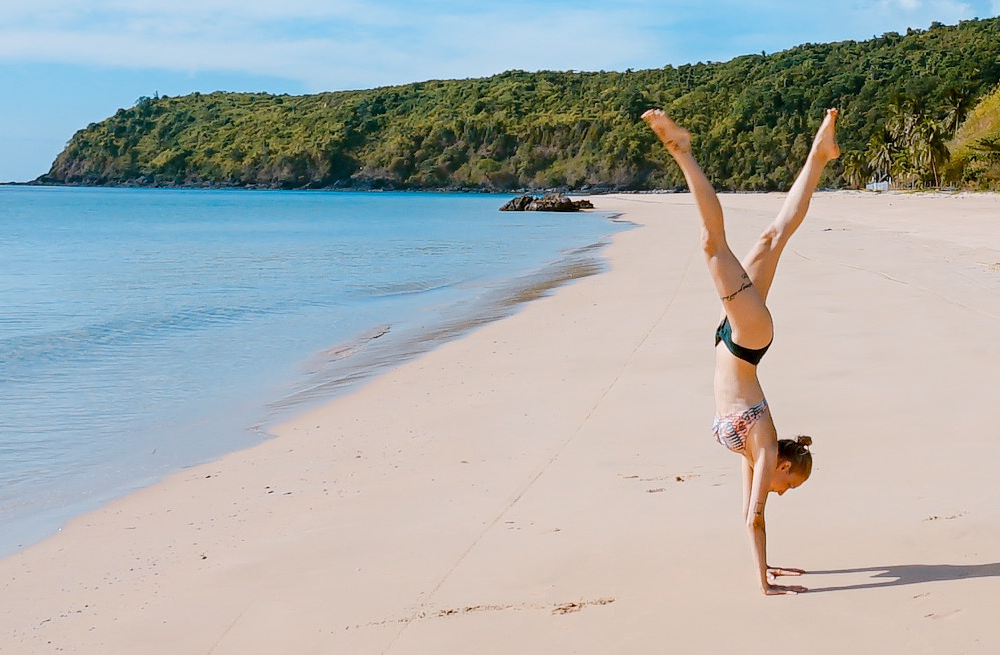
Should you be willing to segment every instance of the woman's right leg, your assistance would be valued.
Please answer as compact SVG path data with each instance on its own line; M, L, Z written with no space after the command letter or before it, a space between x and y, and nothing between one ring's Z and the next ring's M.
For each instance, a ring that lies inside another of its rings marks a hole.
M734 341L747 348L761 348L771 342L773 328L770 315L762 298L754 288L752 280L729 247L726 239L722 209L714 190L690 151L690 135L678 126L660 110L648 110L642 117L657 135L680 167L694 198L702 223L702 243L709 271L723 304L723 311L729 317Z

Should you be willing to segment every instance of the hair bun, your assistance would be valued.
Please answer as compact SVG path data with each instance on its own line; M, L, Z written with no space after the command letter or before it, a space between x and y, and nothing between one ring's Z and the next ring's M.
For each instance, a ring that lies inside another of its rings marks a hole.
M811 437L804 435L800 435L796 437L796 443L807 447L811 446L813 441Z

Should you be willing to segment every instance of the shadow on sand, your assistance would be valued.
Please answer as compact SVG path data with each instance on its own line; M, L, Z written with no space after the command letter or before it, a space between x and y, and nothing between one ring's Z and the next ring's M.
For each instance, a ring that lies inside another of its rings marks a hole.
M868 573L872 574L867 581L854 584L830 587L810 586L809 593L867 589L973 578L1000 577L1000 563L956 565L947 564L933 565L915 564L833 570L808 571L809 575L857 574Z

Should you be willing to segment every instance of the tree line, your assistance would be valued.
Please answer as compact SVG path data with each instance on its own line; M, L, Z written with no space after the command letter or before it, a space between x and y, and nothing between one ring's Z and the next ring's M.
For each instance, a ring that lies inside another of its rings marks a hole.
M779 190L788 188L805 157L814 131L828 106L841 108L840 141L844 156L824 174L827 186L860 186L869 180L889 178L906 185L981 184L976 167L955 167L948 145L970 111L1000 82L1000 18L884 34L869 40L803 45L779 53L746 55L727 62L704 62L639 71L611 72L509 71L489 78L428 81L393 87L298 96L220 92L173 97L140 98L134 106L76 132L40 183L99 185L218 186L285 188L428 189L435 188L491 190L539 189L630 190L681 188L684 181L638 116L648 107L662 107L695 135L693 147L711 181L724 190Z

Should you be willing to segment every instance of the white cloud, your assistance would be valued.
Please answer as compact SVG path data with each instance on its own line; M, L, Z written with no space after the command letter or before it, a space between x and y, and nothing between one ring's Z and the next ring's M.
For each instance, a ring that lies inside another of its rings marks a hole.
M433 11L420 12L419 7L395 8L389 3L317 3L304 0L181 0L143 7L119 0L96 2L41 0L43 6L28 13L24 0L18 0L0 9L0 59L85 63L109 67L163 69L187 72L211 70L260 74L299 79L315 89L388 84L427 78L489 75L510 68L606 69L650 55L655 46L635 10L542 7L498 9L492 2L485 10L437 2Z
M922 22L927 25L934 21L945 23L951 23L955 21L976 17L976 10L967 2L959 2L952 0L881 0L875 3L858 3L854 10L862 15L887 17L910 22L909 27L920 27Z
M469 0L280 0L174 0L162 3L140 3L133 0L4 0L0 7L0 60L44 61L95 65L109 68L156 69L185 72L231 72L299 80L311 90L366 87L432 78L483 76L513 68L540 69L622 70L701 60L723 60L746 52L782 49L802 42L869 37L886 31L928 26L933 20L950 23L978 15L971 2L949 0L853 0L837 7L831 20L829 6L790 0L715 0L709 9L696 0L621 0L613 4L591 0L508 0L504 3ZM975 3L983 15L986 1ZM996 14L1000 0L991 0Z

